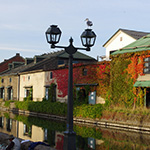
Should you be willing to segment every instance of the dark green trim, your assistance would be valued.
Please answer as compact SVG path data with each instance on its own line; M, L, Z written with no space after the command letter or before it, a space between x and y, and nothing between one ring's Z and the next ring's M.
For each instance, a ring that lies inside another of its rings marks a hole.
M136 81L134 85L134 87L150 87L150 81Z

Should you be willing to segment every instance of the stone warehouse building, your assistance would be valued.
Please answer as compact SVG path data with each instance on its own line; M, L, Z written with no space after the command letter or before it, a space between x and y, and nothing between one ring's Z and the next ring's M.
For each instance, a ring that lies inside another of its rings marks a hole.
M35 58L25 58L25 64L20 64L16 67L12 67L6 71L0 74L1 79L0 86L0 98L3 100L18 100L22 101L30 97L34 101L42 101L43 98L48 99L49 91L48 90L52 83L56 85L55 87L56 99L63 102L66 101L67 97L68 75L68 54L64 51L60 51L52 53L45 54L38 56L33 57ZM97 70L101 64L101 66L104 66L103 69L106 67L105 62L97 63L97 60L91 57L79 52L74 55L74 62L73 60L75 74L74 75L74 83L76 84L76 88L83 90L85 85L91 86L94 91L91 91L91 100L94 99L94 103L105 100L99 96L95 91L100 88L98 88L100 82L96 79L97 74ZM99 86L106 91L105 86L102 88L102 84ZM96 69L93 71L92 73L92 69ZM76 71L80 69L80 72Z

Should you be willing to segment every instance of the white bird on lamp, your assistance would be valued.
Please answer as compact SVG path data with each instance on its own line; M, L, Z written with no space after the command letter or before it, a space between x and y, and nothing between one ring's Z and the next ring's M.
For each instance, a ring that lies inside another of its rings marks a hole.
M85 20L88 27L91 27L93 25L92 21L90 21L87 17Z

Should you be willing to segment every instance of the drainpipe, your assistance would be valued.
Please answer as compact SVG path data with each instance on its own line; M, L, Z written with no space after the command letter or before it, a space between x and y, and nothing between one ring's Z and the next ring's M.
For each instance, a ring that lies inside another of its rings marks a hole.
M17 91L18 95L17 94L17 99L19 102L20 92L20 75L18 74L17 73L18 77L18 93Z

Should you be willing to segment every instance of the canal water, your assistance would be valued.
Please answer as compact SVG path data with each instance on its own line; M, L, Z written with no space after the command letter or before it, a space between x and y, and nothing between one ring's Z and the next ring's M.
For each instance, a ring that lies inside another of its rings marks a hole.
M130 132L111 129L100 127L95 127L78 124L74 124L74 130L76 133L76 149L79 150L146 150L150 149L150 134L146 133L148 134L137 132ZM29 117L21 115L13 115L13 117L9 114L8 113L4 113L4 114L0 116L0 132L8 134L12 134L16 137L26 140L29 140L35 142L42 141L49 143L49 145L57 150L63 150L64 138L64 132L66 129L66 124L65 122L43 119L35 117Z

